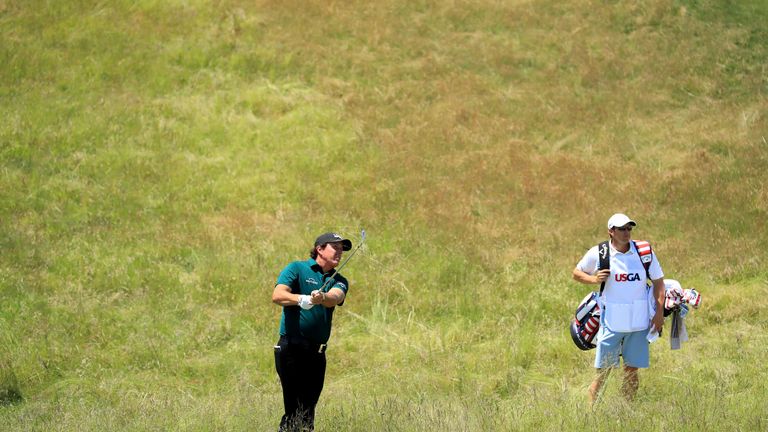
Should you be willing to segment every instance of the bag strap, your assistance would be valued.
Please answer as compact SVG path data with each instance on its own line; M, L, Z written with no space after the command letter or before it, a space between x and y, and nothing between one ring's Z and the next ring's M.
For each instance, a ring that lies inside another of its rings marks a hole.
M598 251L599 261L597 270L610 269L610 257L609 240L601 242L598 246ZM600 288L600 295L602 295L605 285L605 281L602 281Z
M633 243L645 270L647 279L647 283L651 284L651 277L650 279L649 269L653 258L652 249L649 242L645 241L637 240L639 241L632 240Z

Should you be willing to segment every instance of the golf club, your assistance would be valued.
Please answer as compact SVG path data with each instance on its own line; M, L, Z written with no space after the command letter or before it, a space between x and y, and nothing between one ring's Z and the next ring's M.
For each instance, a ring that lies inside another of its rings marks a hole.
M319 290L321 292L325 292L330 282L334 280L334 278L339 272L349 261L361 247L365 241L366 237L366 233L363 228L361 231L361 241L351 253L340 266L335 269L333 273L324 283Z

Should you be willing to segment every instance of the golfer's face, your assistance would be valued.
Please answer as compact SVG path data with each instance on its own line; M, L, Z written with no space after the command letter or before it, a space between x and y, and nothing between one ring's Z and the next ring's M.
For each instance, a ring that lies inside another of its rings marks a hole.
M341 242L333 242L325 245L318 253L323 259L334 267L338 265L342 255L343 251L343 246Z

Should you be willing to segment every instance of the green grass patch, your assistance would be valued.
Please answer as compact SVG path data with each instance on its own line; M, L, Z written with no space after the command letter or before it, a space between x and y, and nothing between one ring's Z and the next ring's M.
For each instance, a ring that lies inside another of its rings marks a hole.
M336 314L325 390L318 411L318 430L649 430L766 429L763 414L766 274L768 131L766 6L761 2L655 0L647 2L379 2L111 1L0 1L0 339L0 423L12 430L268 430L276 427L282 402L272 357L280 310L269 301L278 271L290 260L304 259L316 234L335 229L355 240L363 227L370 239L344 272L352 284L349 299ZM642 373L638 400L629 405L619 397L618 374L609 380L604 401L590 412L584 395L592 376L592 355L574 349L566 329L570 313L589 288L570 280L571 269L586 250L605 238L605 219L620 210L639 221L634 237L652 241L666 275L702 292L705 303L687 319L691 340L679 351L670 351L666 339L652 346L652 369Z

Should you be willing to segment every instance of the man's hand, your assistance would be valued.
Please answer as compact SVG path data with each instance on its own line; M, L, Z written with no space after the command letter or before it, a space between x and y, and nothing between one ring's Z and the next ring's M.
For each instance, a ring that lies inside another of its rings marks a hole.
M311 309L314 305L315 304L311 301L311 297L306 295L299 295L298 300L298 306L305 310Z
M602 269L597 272L595 276L595 284L599 284L605 281L606 281L610 274L610 269Z
M657 312L654 316L652 320L652 326L657 332L661 333L664 322L664 319L663 312L659 313Z
M316 304L321 304L325 301L326 297L325 293L318 290L315 290L311 292L311 302L313 305Z
M604 269L600 270L594 275L585 272L577 267L573 269L572 274L573 278L577 281L584 284L600 284L608 279L610 273L610 269Z

